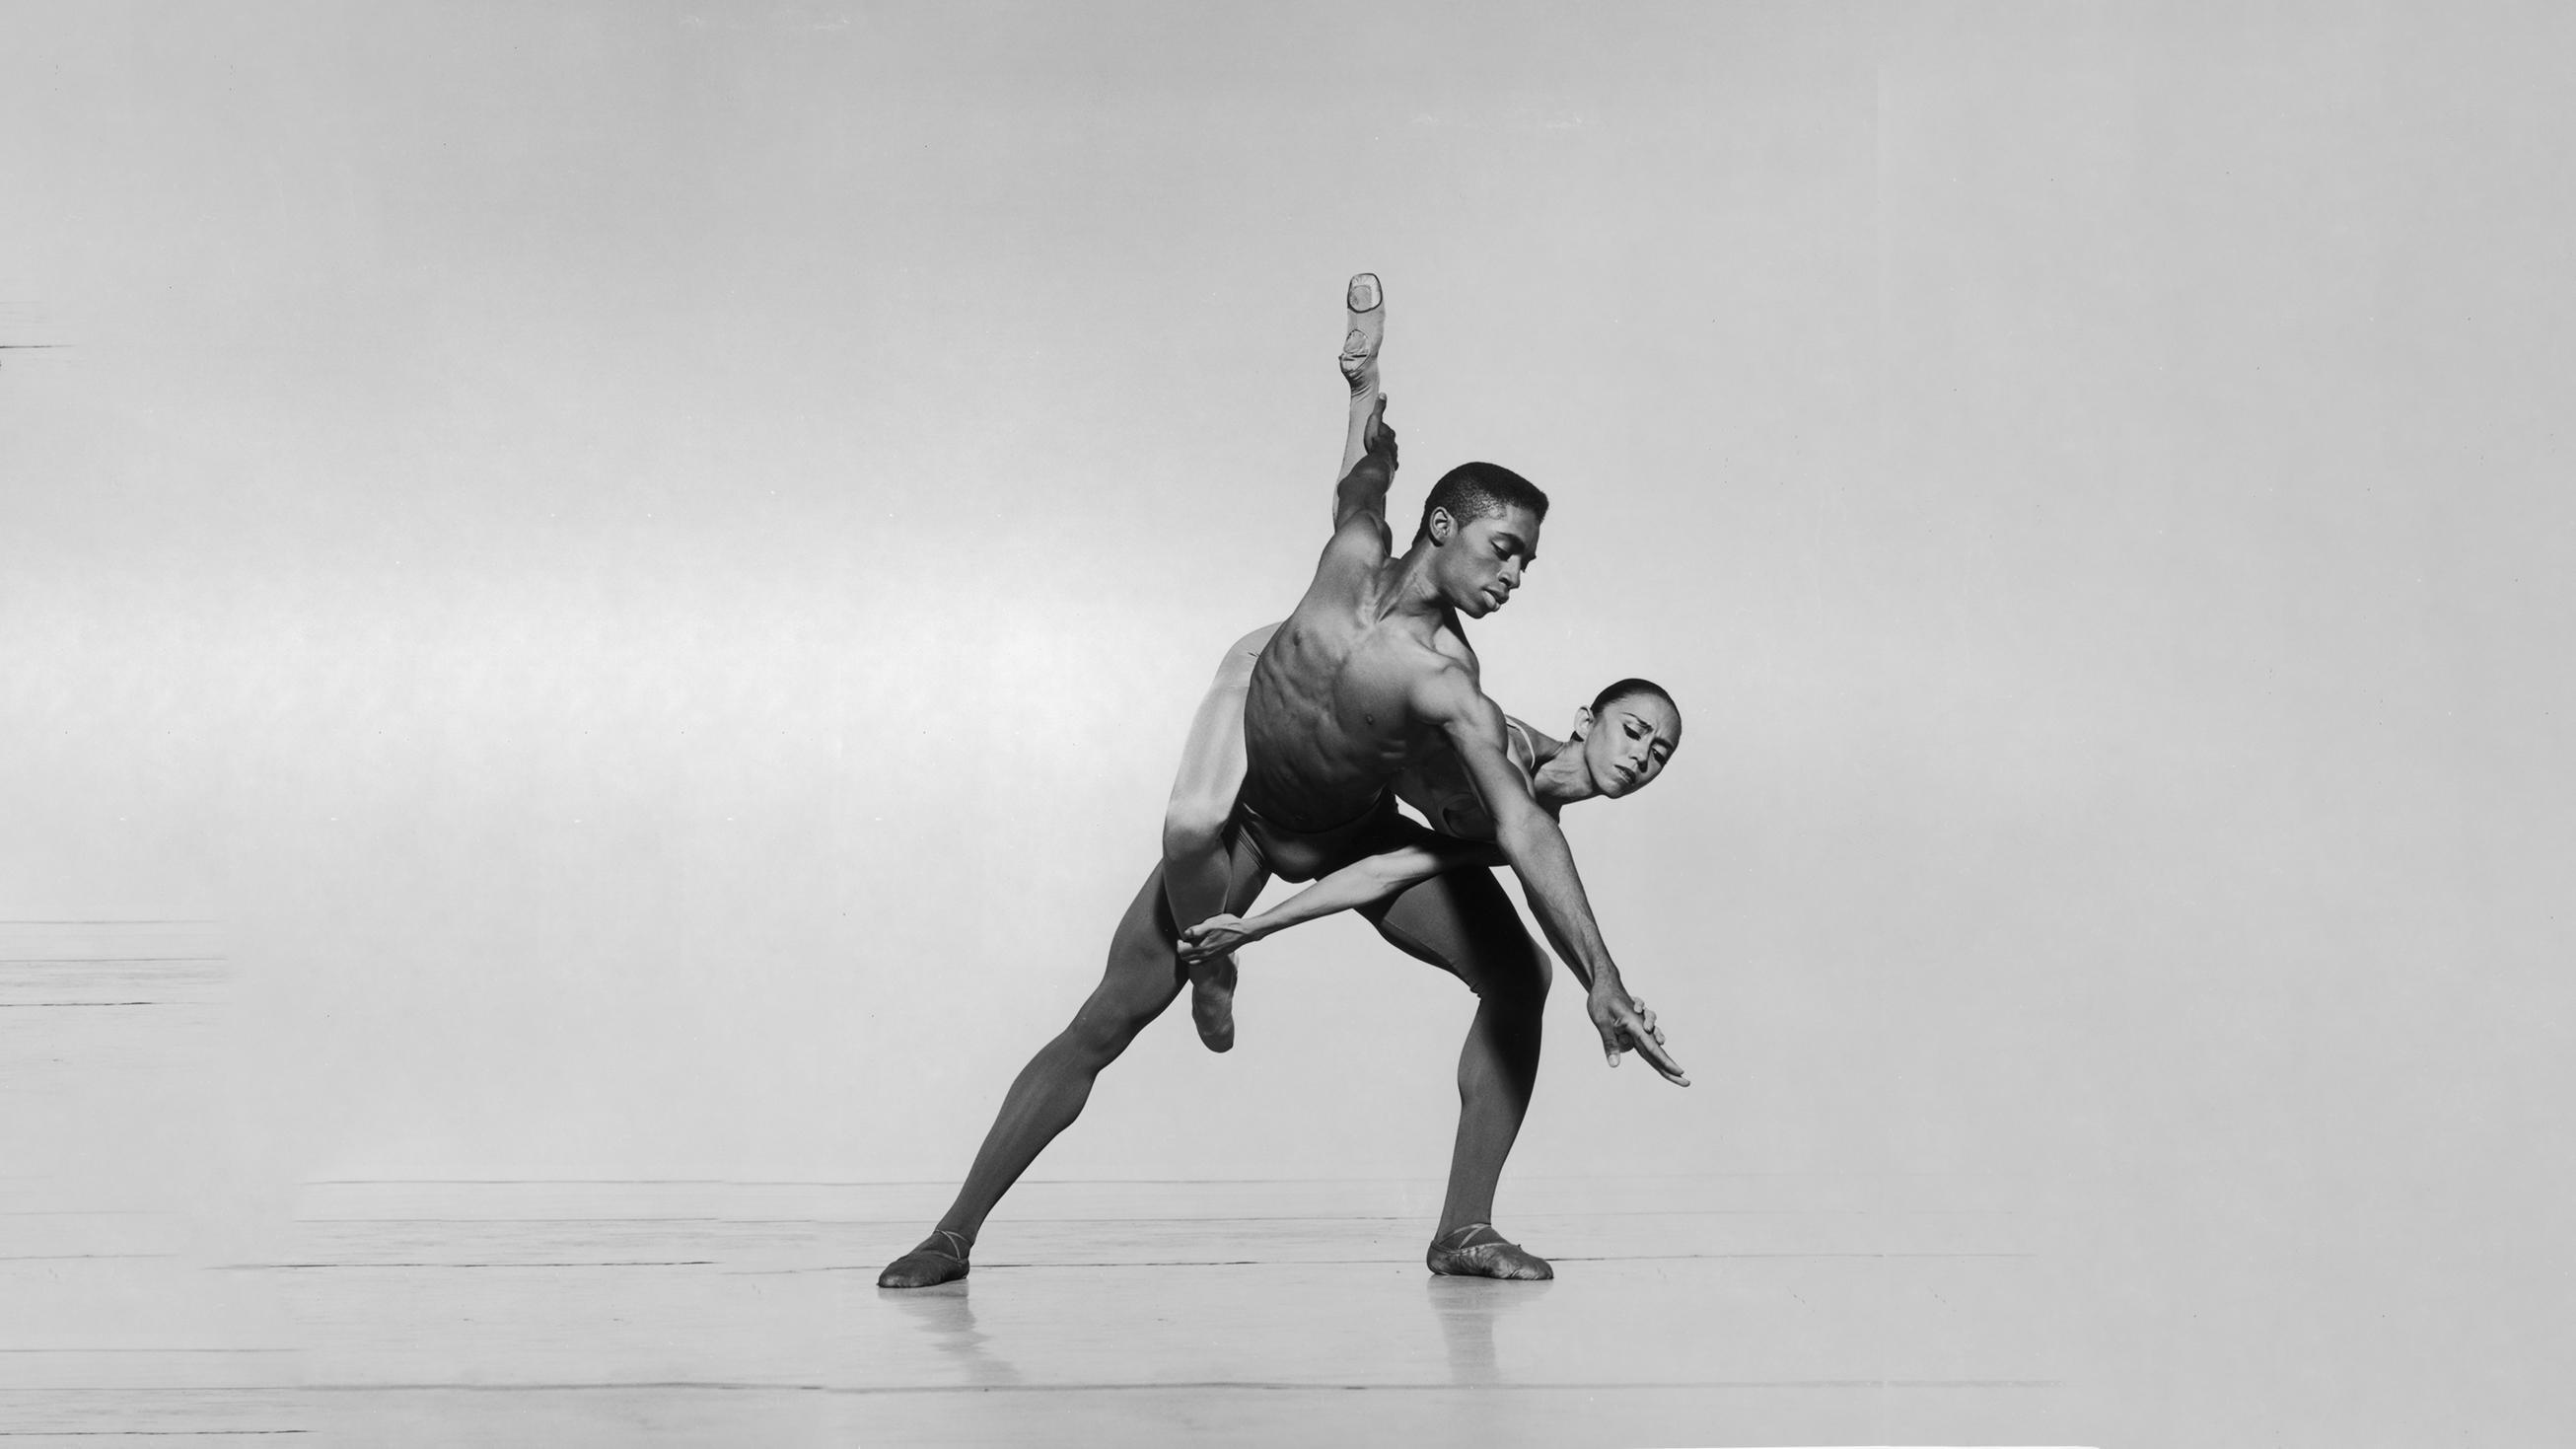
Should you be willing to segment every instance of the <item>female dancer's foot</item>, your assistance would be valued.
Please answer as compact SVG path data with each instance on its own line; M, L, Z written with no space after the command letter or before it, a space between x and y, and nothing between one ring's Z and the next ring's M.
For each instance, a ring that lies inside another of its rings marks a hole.
M1347 330L1339 364L1354 396L1373 391L1378 387L1377 360L1383 341L1386 314L1381 287L1375 274L1363 273L1352 276L1346 294Z
M1193 1022L1203 1043L1210 1051L1223 1053L1234 1045L1235 1030L1230 1008L1238 979L1235 959L1232 952L1191 963L1188 970L1192 986L1191 1007Z

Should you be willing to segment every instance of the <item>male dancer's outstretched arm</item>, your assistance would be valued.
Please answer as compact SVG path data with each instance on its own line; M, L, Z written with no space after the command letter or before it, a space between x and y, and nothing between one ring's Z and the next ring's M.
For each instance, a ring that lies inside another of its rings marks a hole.
M1663 1046L1661 1034L1629 996L1598 929L1560 826L1539 804L1507 753L1503 713L1465 669L1452 665L1417 675L1410 705L1416 718L1439 727L1464 764L1496 829L1496 843L1519 878L1553 948L1587 990L1587 1011L1602 1038L1606 1059L1615 1067L1623 1050L1638 1049L1665 1078L1687 1087L1688 1077ZM1339 562L1373 567L1390 554L1393 540L1383 512L1397 454L1391 429L1383 423L1384 397L1379 397L1370 418L1371 448L1335 489L1335 536L1318 568L1318 589Z
M1377 561L1382 561L1392 548L1392 535L1385 517L1385 499L1398 466L1399 452L1395 430L1383 420L1387 398L1378 393L1365 416L1354 407L1352 433L1360 455L1345 471L1335 486L1333 519L1336 536L1354 522L1374 523Z

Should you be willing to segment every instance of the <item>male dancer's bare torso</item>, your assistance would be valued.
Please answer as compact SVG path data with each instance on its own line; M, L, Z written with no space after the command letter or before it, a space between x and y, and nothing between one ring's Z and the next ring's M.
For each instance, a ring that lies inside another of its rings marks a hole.
M1394 432L1383 424L1382 403L1367 432L1367 453L1337 489L1335 527L1308 590L1262 651L1250 681L1244 714L1245 770L1237 818L1273 873L1292 881L1312 878L1359 857L1393 814L1390 787L1408 768L1445 743L1448 721L1427 719L1420 702L1435 694L1482 696L1477 656L1460 629L1457 610L1395 555L1382 501L1398 461ZM1475 597L1496 608L1518 582L1517 567L1496 574ZM1525 553L1534 541L1534 521L1528 539L1506 535L1507 557Z
M1427 619L1380 613L1381 580L1371 576L1357 593L1321 580L1276 634L1255 667L1245 713L1247 771L1240 806L1244 823L1275 873L1293 881L1311 878L1362 854L1369 828L1389 810L1391 785L1409 768L1442 745L1438 729L1416 719L1412 696L1426 676L1461 670L1472 685L1478 678L1477 658L1452 617Z

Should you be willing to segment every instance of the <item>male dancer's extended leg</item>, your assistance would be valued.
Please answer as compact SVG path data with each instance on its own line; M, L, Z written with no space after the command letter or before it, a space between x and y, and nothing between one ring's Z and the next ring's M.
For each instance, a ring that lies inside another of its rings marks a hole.
M1427 1263L1438 1274L1543 1280L1554 1276L1547 1262L1504 1240L1491 1224L1496 1185L1531 1100L1540 1058L1543 1009L1552 974L1548 957L1531 938L1490 869L1461 869L1424 881L1387 903L1362 910L1384 938L1404 951L1459 976L1480 999L1461 1055L1457 1076L1461 1107L1446 1201Z
M880 1288L915 1288L965 1277L971 1248L988 1214L1045 1146L1079 1116L1098 1073L1121 1054L1141 1030L1171 1004L1187 980L1173 949L1177 936L1166 905L1159 865L1132 901L1112 940L1105 975L1070 1023L1033 1058L1014 1081L952 1207L918 1248L891 1263L879 1277ZM1267 880L1254 851L1244 846L1231 855L1238 865L1228 890L1228 910L1247 907Z

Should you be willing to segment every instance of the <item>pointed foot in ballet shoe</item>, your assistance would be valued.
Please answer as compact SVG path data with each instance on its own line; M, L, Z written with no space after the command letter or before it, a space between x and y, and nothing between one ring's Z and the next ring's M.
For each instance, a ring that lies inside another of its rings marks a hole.
M917 1248L893 1261L879 1274L878 1287L885 1289L913 1289L933 1286L966 1278L971 1270L967 1256L972 1244L960 1234L938 1229Z
M1433 1274L1519 1281L1545 1281L1554 1278L1551 1264L1504 1239L1490 1224L1472 1224L1435 1240L1426 1253L1426 1263Z
M1202 1042L1210 1051L1222 1053L1230 1050L1235 1041L1232 1001L1237 978L1235 963L1230 955L1208 963L1193 971L1191 1010L1194 1024Z
M1362 272L1351 277L1346 296L1346 335L1339 361L1342 372L1355 391L1362 391L1375 384L1376 360L1383 343L1385 318L1382 308L1383 295L1376 275Z

